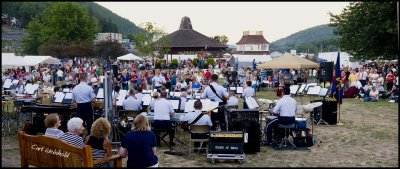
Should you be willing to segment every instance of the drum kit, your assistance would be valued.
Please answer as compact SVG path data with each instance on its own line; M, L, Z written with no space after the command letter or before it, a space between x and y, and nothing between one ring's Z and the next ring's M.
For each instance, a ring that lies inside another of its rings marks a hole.
M304 113L311 113L309 123L313 124L312 125L312 129L311 129L313 137L313 141L316 142L318 142L318 147L320 142L321 143L318 136L314 133L314 123L317 123L317 125L321 122L325 122L323 123L328 124L321 118L322 114L320 107L324 104L321 102L315 102L305 105L303 105L301 106L303 110ZM319 117L318 123L317 120L314 118L316 118L316 114L314 113L318 113ZM318 110L318 112L315 112L316 108L320 108ZM305 122L300 122L300 120L299 118L299 123L303 123ZM301 120L304 121L302 118ZM297 121L296 122L297 124Z

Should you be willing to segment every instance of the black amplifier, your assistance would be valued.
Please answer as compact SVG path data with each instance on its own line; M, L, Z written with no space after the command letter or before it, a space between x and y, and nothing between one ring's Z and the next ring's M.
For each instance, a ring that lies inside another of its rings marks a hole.
M243 132L241 131L210 131L209 144L208 149L208 153L213 154L241 154L244 152L243 149Z

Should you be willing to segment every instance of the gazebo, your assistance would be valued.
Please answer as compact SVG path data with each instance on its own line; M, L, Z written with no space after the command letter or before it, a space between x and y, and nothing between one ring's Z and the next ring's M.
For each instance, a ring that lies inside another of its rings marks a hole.
M172 57L172 54L175 54L182 51L221 51L221 52L227 49L227 46L219 42L200 33L194 30L193 30L191 22L189 17L186 16L182 18L179 30L176 31L168 35L167 36L171 57Z

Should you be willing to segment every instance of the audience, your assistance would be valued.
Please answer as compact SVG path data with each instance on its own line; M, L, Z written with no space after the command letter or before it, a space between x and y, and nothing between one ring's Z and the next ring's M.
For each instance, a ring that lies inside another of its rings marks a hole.
M108 120L102 117L96 120L92 125L90 135L87 136L85 140L85 144L91 146L92 150L93 160L101 159L105 157L108 157L112 155L111 148L111 143L108 137L110 135L111 129L111 125ZM95 164L94 167L103 168L108 167L106 168L111 167L110 163L103 163L99 164Z
M154 133L150 129L148 120L144 115L139 115L135 117L132 128L132 131L128 131L125 136L121 143L121 147L119 150L119 154L122 158L128 156L127 165L128 168L137 168L154 167L158 167L159 163L158 164L158 159L156 155L156 137Z
M69 131L65 133L59 138L62 140L74 146L78 147L83 148L84 144L82 137L80 136L83 132L84 129L83 124L83 120L80 118L78 117L74 117L70 119L67 124L68 130Z
M57 138L61 137L64 133L62 130L58 129L61 125L61 121L57 113L52 113L48 115L47 115L44 121L45 125L47 128L45 134L45 136L48 136Z
M377 91L375 86L372 86L372 88L369 92L368 96L360 99L361 101L366 102L377 102L379 98L379 92Z

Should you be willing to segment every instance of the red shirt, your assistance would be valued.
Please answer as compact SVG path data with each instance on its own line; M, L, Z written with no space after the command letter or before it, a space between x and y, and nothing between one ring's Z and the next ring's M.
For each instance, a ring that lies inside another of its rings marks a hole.
M388 83L393 83L394 78L395 78L394 74L388 74L386 78Z
M211 74L208 70L204 75L204 77L208 79L211 75Z

